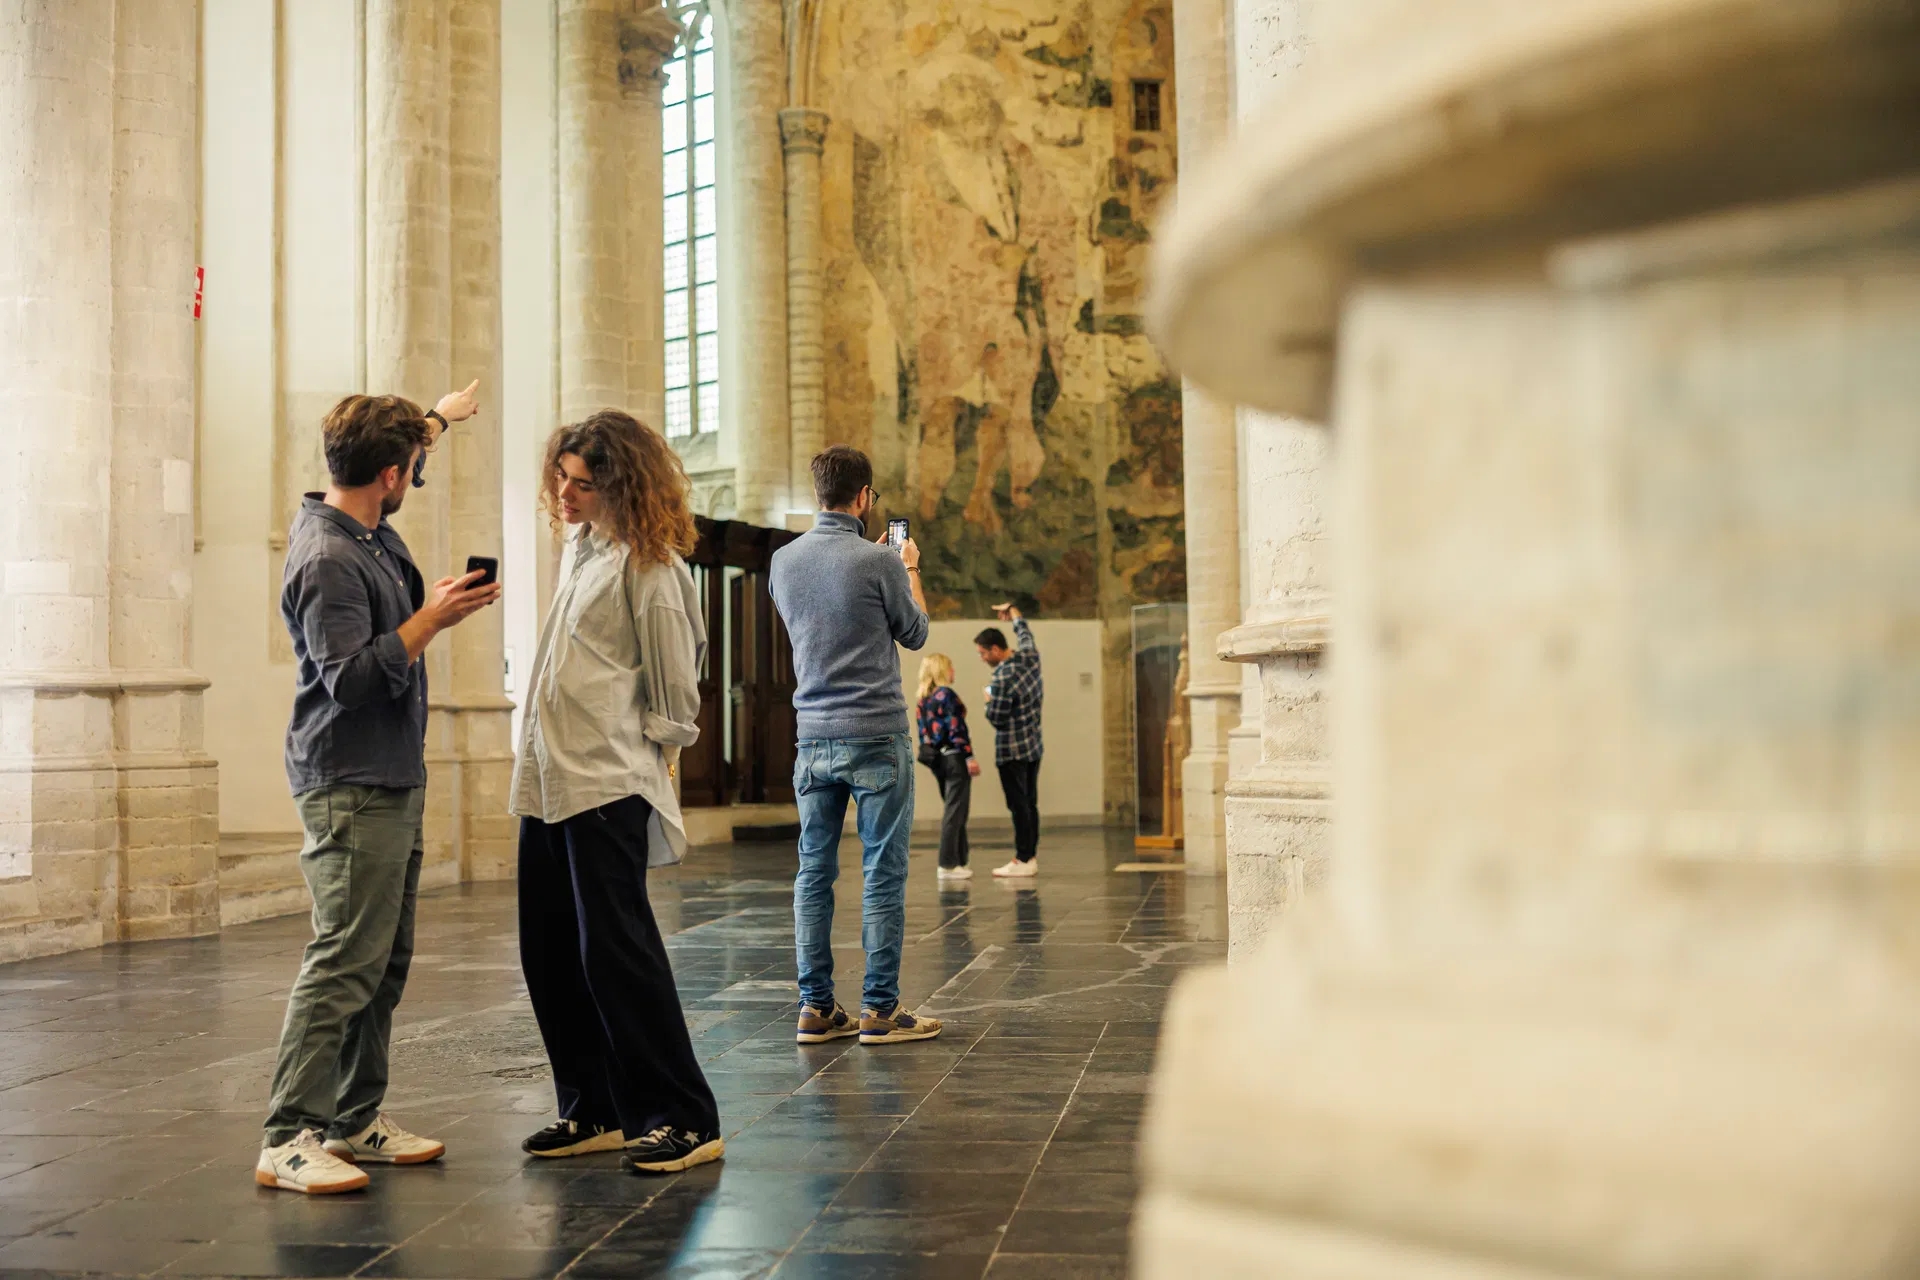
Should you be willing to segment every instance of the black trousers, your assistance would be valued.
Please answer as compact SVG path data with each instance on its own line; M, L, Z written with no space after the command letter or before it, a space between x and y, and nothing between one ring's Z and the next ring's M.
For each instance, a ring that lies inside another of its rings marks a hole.
M561 1118L622 1129L629 1142L663 1124L711 1135L719 1130L717 1105L692 1048L669 959L646 894L647 824L653 809L643 798L634 795L554 824L523 817L519 848L520 955L533 1007L552 1068Z
M940 868L953 868L967 865L969 858L967 827L970 809L971 776L968 770L969 757L961 753L942 752L934 769L943 803L938 861Z
M997 766L1013 824L1016 860L1023 862L1032 861L1037 855L1039 819L1037 801L1037 783L1040 760L1029 760L1000 762Z

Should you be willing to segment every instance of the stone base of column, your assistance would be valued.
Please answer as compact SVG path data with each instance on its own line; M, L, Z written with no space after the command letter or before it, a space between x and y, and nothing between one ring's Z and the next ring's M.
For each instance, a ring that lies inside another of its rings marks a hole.
M427 759L429 779L422 886L442 887L468 881L512 880L517 868L517 821L508 812L513 765L511 701L501 698L434 705L429 725Z
M217 837L217 766L201 750L201 679L191 673L13 675L0 692L0 718L15 749L0 758L0 961L74 950L110 941L205 935L219 929Z
M1181 767L1185 863L1189 875L1217 876L1226 872L1227 841L1224 808L1229 775L1229 736L1240 720L1240 687L1236 684L1188 690L1191 748Z
M1827 961L1793 974L1752 947L1741 959L1578 955L1553 939L1481 936L1471 924L1419 947L1381 948L1344 935L1318 908L1291 916L1285 932L1250 962L1183 981L1169 1007L1142 1151L1143 1191L1135 1226L1135 1274L1146 1280L1285 1276L1360 1280L1570 1280L1722 1276L1848 1280L1909 1275L1920 1241L1911 1207L1919 1200L1920 1045L1902 987L1871 979L1873 941L1834 947ZM1258 1008L1261 1015L1226 1041L1213 1033L1221 1008Z
M1323 765L1303 764L1289 766L1263 763L1229 783L1225 803L1230 963L1249 956L1308 891L1324 881L1329 864L1331 836L1327 773Z
M1315 601L1313 612L1289 614L1278 611L1225 633L1220 639L1221 656L1254 667L1261 710L1259 755L1255 764L1235 770L1226 788L1225 812L1230 961L1250 955L1292 905L1326 874L1331 838L1322 662L1330 623Z

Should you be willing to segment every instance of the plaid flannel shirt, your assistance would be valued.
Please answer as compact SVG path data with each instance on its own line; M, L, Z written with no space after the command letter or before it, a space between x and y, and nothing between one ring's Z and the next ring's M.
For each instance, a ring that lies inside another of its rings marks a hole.
M1037 761L1043 756L1041 721L1044 694L1040 657L1026 619L1013 620L1016 650L996 668L989 684L990 696L985 709L986 720L995 728L995 762Z

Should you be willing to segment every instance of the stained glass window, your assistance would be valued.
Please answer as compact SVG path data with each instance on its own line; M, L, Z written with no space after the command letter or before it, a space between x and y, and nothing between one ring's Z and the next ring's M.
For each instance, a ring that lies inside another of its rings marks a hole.
M663 120L665 245L666 431L673 438L717 430L719 409L717 212L715 136L716 70L711 11L707 2L680 6L687 32L674 59L666 67Z

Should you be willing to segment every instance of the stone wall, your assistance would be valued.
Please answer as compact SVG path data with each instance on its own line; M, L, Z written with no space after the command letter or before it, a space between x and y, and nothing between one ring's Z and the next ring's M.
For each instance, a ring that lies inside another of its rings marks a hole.
M822 164L827 438L862 446L873 456L886 514L909 516L923 551L928 600L936 617L986 616L990 603L1011 598L1039 616L1106 620L1107 811L1131 816L1130 608L1185 597L1179 388L1141 331L1143 274L1154 215L1175 172L1172 18L1167 0L1028 0L986 8L944 0L911 4L828 6L820 33L815 104L832 117ZM1134 130L1134 82L1159 84L1159 130Z

